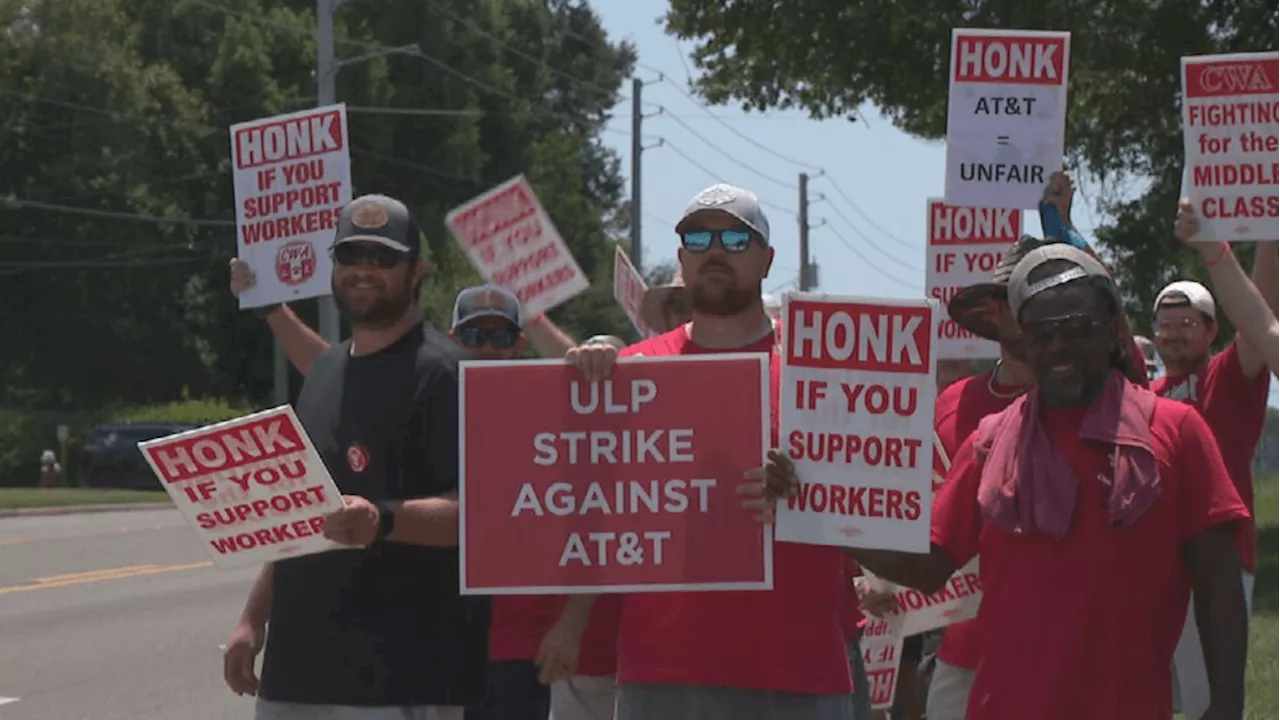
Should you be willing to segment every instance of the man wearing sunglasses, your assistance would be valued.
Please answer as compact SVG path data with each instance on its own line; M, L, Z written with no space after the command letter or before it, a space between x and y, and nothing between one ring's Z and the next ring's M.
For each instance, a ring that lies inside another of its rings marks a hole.
M489 601L458 595L458 362L466 356L451 340L423 322L416 298L427 265L420 256L421 234L404 204L391 198L375 195L356 198L342 210L333 246L333 294L352 328L352 339L313 355L295 410L342 493L346 507L326 518L325 536L350 548L265 564L224 653L224 678L233 691L257 696L257 720L300 720L322 716L336 720L462 720L465 706L480 702L484 697ZM254 659L266 636L260 682L254 671Z
M1175 281L1158 292L1154 304L1154 345L1167 370L1166 375L1152 382L1152 390L1165 397L1193 405L1212 429L1227 467L1244 502L1252 511L1254 500L1252 462L1264 429L1270 379L1264 350L1276 341L1248 317L1227 315L1239 329L1228 346L1214 355L1211 346L1219 335L1218 304L1209 289L1195 281ZM1190 720L1198 720L1209 703L1209 680L1194 625L1194 606L1187 613L1182 640L1175 655L1175 707ZM1199 222L1191 203L1183 199L1175 223L1175 237L1196 249L1211 276L1225 266L1236 265L1237 272L1228 285L1214 285L1218 294L1227 293L1223 308L1240 307L1231 301L1242 295L1250 281L1239 267L1230 245L1225 242L1190 243L1199 232ZM1266 297L1275 298L1277 282L1277 243L1258 242L1251 282ZM1246 601L1251 606L1255 577L1256 531L1252 523L1242 524L1238 542Z
M485 699L467 710L466 720L546 720L553 694L539 682L532 660L539 643L557 617L563 598L503 596L493 599L488 646L489 658ZM560 357L575 343L547 317L526 318L515 295L499 286L487 285L463 289L455 300L449 338L476 359L509 360L521 358L530 340L545 357ZM316 360L330 345L284 305L275 305L261 311L291 361L305 377ZM611 718L614 667L613 644L609 641L596 654L588 647L578 670L587 676L572 679L588 689L604 685L606 692L594 694L607 696ZM365 254L382 252L372 247L358 248L349 241L333 245L335 264L396 265L397 250L381 259L375 256L366 261ZM229 657L238 668L231 677L252 676L252 645L244 643L229 645ZM244 261L231 260L231 292L236 295L253 285L253 273ZM616 338L598 336L588 342L616 342ZM581 691L577 694L583 703L595 699ZM573 720L583 714L561 713L565 720Z
M1193 409L1160 397L1132 379L1132 335L1122 317L1123 300L1106 268L1082 250L1059 243L1032 250L1014 269L1006 293L1037 383L999 413L985 418L957 452L933 507L931 552L921 554L860 550L850 552L876 574L930 594L939 590L955 570L980 553L984 594L977 622L982 638L982 657L969 698L967 719L1026 718L1115 720L1172 716L1169 666L1181 631L1188 596L1195 596L1207 664L1212 670L1212 707L1204 717L1215 720L1242 717L1244 656L1247 630L1233 526L1249 519L1206 423Z
M753 592L643 593L622 597L624 608L617 632L619 697L617 720L737 720L847 720L852 714L850 663L841 619L846 598L846 570L841 549L781 542L774 544L776 578L774 590ZM567 357L590 381L606 377L619 357L755 352L771 355L770 379L776 395L780 367L775 330L762 305L762 284L774 259L768 223L754 192L719 183L695 195L678 224L680 273L689 291L693 320L619 352L608 346L574 348ZM584 626L589 635L597 619L587 617L597 598L575 594L540 652L540 663L554 675L572 667ZM769 463L739 488L745 508L771 523L776 507L764 497L765 483L794 475L792 465L776 451L769 453ZM777 407L769 418L777 442Z

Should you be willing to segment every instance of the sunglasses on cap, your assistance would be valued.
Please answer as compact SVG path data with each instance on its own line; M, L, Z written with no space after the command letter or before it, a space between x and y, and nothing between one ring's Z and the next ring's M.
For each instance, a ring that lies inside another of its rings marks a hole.
M747 230L736 229L722 230L690 229L680 234L682 245L686 251L699 254L709 251L717 237L726 252L731 253L739 253L748 249L754 237L753 233Z
M485 328L466 326L458 330L459 341L465 347L474 349L485 346L496 349L509 349L515 345L519 337L519 333L510 329L499 329Z
M381 269L393 268L407 258L407 254L384 245L375 243L344 242L333 246L330 251L333 259L338 265L350 267L366 263Z

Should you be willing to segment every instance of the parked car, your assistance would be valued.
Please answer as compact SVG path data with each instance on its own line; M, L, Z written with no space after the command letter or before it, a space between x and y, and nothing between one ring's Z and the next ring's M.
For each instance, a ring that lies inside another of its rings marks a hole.
M160 484L138 447L138 443L193 429L199 426L180 423L115 423L96 425L80 449L80 484L92 488L109 488L143 490L160 489Z

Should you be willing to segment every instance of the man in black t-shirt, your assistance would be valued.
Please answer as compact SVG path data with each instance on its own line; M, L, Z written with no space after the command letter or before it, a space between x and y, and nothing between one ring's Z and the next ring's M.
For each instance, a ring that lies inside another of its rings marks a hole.
M341 312L351 321L352 338L317 355L307 375L295 410L342 493L347 506L326 519L325 535L351 548L289 559L264 566L226 650L224 672L233 691L258 695L256 720L462 720L464 707L483 700L489 613L488 599L458 596L458 363L466 353L422 321L415 299L427 265L420 255L420 233L406 207L397 200L377 195L358 198L344 208L331 252L334 260L333 291ZM266 634L261 682L254 675L254 660Z

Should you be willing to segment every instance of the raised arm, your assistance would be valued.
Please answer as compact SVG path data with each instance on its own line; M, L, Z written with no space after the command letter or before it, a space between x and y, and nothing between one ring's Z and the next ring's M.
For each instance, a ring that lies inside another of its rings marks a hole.
M1277 244L1273 242L1258 243L1252 279L1247 275L1227 242L1189 243L1199 227L1191 202L1185 199L1180 204L1174 232L1178 239L1197 250L1208 272L1216 300L1237 330L1237 352L1244 375L1253 379L1266 366L1274 376L1280 371L1280 350L1276 311L1277 279Z
M327 341L303 322L286 304L281 304L254 309L255 314L264 318L291 364L304 376L308 374L315 358L331 346ZM253 271L247 263L234 257L229 263L230 275L229 287L233 296L237 296L253 285L255 281Z

